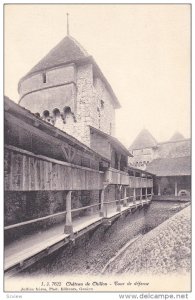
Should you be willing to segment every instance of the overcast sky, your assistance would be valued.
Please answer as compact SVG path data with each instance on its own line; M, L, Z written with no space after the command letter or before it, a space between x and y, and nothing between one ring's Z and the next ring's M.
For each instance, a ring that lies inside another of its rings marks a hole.
M70 13L70 33L94 58L112 87L121 104L122 108L116 111L116 136L128 147L143 128L147 128L158 141L164 141L169 139L175 131L179 131L186 137L190 137L190 5L77 5L34 5L5 5L5 11L4 60L5 64L4 69L5 78L4 85L5 94L17 103L19 99L17 88L18 81L23 76L52 48L66 35L66 12Z

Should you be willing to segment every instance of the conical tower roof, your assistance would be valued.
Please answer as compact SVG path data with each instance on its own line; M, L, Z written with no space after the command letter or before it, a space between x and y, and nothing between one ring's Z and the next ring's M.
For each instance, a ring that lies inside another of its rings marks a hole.
M32 74L58 66L62 64L64 64L76 61L90 56L87 52L74 38L69 35L68 35L62 39L54 48L50 50L48 54L46 54L29 72L23 77L27 77Z
M177 141L185 139L183 135L179 132L178 131L174 133L172 137L171 137L169 141Z
M143 129L138 135L130 147L129 150L138 149L147 148L151 148L156 146L157 145L157 141L156 140L147 129Z
M25 76L20 79L18 86L18 90L20 89L20 85L26 78L30 77L34 74L45 71L50 69L59 67L63 65L71 63L82 64L86 62L89 62L93 64L93 72L99 76L103 81L107 87L113 98L113 103L114 101L115 108L120 108L120 104L118 100L109 83L101 71L99 67L91 55L90 56L86 50L72 37L73 36L68 35L65 37L38 62Z

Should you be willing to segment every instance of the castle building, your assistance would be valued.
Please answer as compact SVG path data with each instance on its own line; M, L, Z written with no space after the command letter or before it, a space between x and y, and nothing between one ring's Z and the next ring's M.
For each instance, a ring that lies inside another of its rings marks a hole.
M189 196L191 191L191 139L187 139L182 136L179 132L174 133L174 135L168 141L159 143L156 140L147 129L143 129L132 144L129 149L133 156L129 158L131 165L147 171L152 173L156 175L154 183L154 194L160 196L162 199L162 196L167 197L168 195L181 196Z
M6 226L33 218L41 218L47 214L52 215L64 209L66 213L65 232L72 231L74 218L91 214L99 213L103 217L107 216L108 211L116 210L120 213L122 206L127 207L127 201L139 201L146 200L153 195L153 174L136 168L129 168L127 159L133 155L114 137L115 129L115 110L121 106L110 85L94 60L75 39L68 35L43 58L19 81L18 90L20 96L19 105L5 97L5 180ZM8 241L14 236L8 232ZM47 221L49 226L53 224L52 219ZM57 217L56 223L61 221Z
M147 129L143 129L138 135L132 144L129 148L130 153L131 151L132 156L129 160L132 165L139 168L144 169L146 168L147 164L148 164L153 160L155 153L156 148L157 150L157 142L156 140Z
M34 113L40 116L57 127L76 137L79 140L89 146L91 145L90 139L91 131L90 126L91 126L109 135L114 135L115 131L115 109L120 107L119 102L110 85L93 58L72 36L68 35L58 44L25 75L20 81L18 87L20 98L19 104Z
M131 156L130 152L114 137L115 131L115 109L120 108L120 104L110 85L93 58L87 52L72 36L68 35L42 59L19 81L18 88L20 96L19 104L49 123L71 135L92 149L111 161L111 166L124 171L128 164L127 156Z
M132 157L128 159L132 165L139 168L143 169L147 169L148 164L152 162L154 159L163 158L173 158L191 156L191 140L185 138L178 132L174 133L174 135L167 141L159 143L152 135L147 129L143 129L138 135L132 144L129 148L130 153L131 151Z

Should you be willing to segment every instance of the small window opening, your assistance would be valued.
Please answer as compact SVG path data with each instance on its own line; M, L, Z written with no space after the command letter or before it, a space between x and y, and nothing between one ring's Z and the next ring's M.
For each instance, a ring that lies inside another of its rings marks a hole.
M101 108L104 109L104 102L105 101L101 100Z
M43 112L43 116L46 118L50 117L49 116L49 112L50 111L46 110Z
M71 112L71 108L69 106L65 106L64 109L64 113L66 114L70 114Z
M60 112L58 108L56 108L53 110L53 114L56 118L56 116L60 116Z
M44 83L46 83L46 73L42 73L43 84Z

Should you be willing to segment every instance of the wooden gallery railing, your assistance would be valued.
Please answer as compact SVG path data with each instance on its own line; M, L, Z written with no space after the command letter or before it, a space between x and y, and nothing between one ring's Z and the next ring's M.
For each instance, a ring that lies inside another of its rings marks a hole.
M100 214L101 217L105 217L105 218L109 217L108 213L114 214L117 212L121 212L122 208L123 205L124 209L126 207L136 206L136 207L144 204L144 199L135 200L134 196L131 196L120 199L110 201L106 201L101 204L100 203L81 207L79 208L71 209L71 191L68 192L66 199L66 210L61 212L38 218L6 226L4 228L5 231L17 228L34 223L41 222L61 215L65 215L64 229L64 233L67 234L73 234L73 224L72 215L74 212L78 212L96 207L98 207L98 209L94 215ZM113 204L114 203L116 203L116 206L109 211L109 206ZM148 194L146 200L147 198L153 195L149 194Z
M38 218L10 225L4 227L4 229L5 231L17 228L34 223L41 222L50 219L54 217L57 217L61 215L65 215L64 229L64 233L72 233L72 223L73 225L72 217L72 213L77 212L95 207L100 207L100 204L94 204L92 205L86 206L74 209L69 210L69 208L66 210L61 212Z
M5 191L26 191L55 190L94 190L102 188L103 180L103 172L98 170L85 167L58 160L41 155L37 155L28 151L9 145L5 145L5 150L4 157L5 163L4 174L5 172L4 181Z
M122 210L122 206L124 207L124 211L127 208L142 206L147 202L145 201L150 201L149 197L153 196L151 195L153 194L148 194L146 198L145 196L145 199L139 197L139 200L137 200L132 196L126 197L122 199L113 200L111 201L107 201L103 202L103 205L101 209L101 215L106 218L110 217L117 212L121 212ZM109 211L108 207L114 203L116 203L116 210L110 209L110 211ZM132 201L130 200L131 198L132 200ZM123 202L123 206L122 204ZM129 200L131 201L128 201Z

